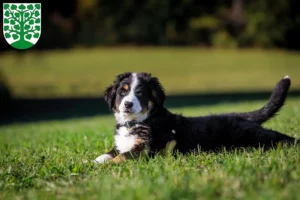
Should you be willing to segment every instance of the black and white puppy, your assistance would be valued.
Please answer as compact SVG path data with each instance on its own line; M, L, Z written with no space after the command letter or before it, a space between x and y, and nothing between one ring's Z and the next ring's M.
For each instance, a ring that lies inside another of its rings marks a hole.
M260 146L271 147L282 141L293 143L295 139L273 130L263 128L261 124L274 116L284 104L291 83L288 76L284 77L275 87L267 104L260 109L251 112L239 113L231 113L197 117L186 117L169 112L164 106L165 96L164 90L156 77L152 77L150 73L125 73L117 76L113 84L106 89L105 94L105 99L114 113L117 124L114 139L114 148L109 152L100 156L95 159L95 163L103 163L110 160L116 164L123 161L144 154L153 155L163 152L171 146L173 152L189 153L200 149L204 151L216 150L223 147L231 148L234 147L258 147Z

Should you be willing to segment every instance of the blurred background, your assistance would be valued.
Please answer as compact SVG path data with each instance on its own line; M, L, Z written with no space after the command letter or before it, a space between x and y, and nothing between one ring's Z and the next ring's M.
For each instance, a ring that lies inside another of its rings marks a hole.
M42 3L42 33L38 43L31 49L23 51L14 50L5 40L1 30L0 37L0 101L1 105L0 124L81 117L110 113L102 97L103 91L113 80L116 75L126 71L149 72L160 79L168 95L167 106L173 107L214 104L226 101L258 100L267 99L276 81L288 74L292 79L291 96L300 96L300 39L300 1L296 0L188 0L136 0L116 1L112 0L42 1L29 1ZM2 1L11 3L20 1Z

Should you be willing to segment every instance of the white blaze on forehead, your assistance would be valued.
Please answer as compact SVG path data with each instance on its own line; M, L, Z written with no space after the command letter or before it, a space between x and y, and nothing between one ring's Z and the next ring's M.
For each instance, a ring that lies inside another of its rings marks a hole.
M138 80L137 75L138 74L134 73L133 72L132 77L131 89L130 93L134 93L134 91L136 88L138 84Z
M135 94L135 90L139 83L138 78L136 73L132 73L132 80L130 86L130 91L128 95L123 98L119 106L119 111L121 112L115 112L114 114L117 122L121 124L123 124L129 121L135 120L139 122L141 122L145 120L148 116L149 112L147 111L146 113L142 113L142 109L143 109L138 98L137 98ZM124 105L126 101L132 102L133 104L132 108L131 109L132 113L128 113L124 112L126 111L125 105Z
M138 84L138 79L136 73L133 73L132 76L132 80L130 88L130 92L127 96L126 95L123 99L121 103L124 107L124 102L127 101L131 102L135 105L133 105L133 110L136 105L136 110L139 105L140 107L140 104L137 97L135 95L135 90Z
M138 84L138 79L136 73L133 73L132 76L132 81L130 86L130 90L129 94L125 96L122 100L120 105L119 106L119 110L122 112L126 111L125 104L125 102L129 102L133 103L133 105L131 109L133 114L137 114L142 111L142 108L140 104L139 100L136 96L135 94L135 90Z

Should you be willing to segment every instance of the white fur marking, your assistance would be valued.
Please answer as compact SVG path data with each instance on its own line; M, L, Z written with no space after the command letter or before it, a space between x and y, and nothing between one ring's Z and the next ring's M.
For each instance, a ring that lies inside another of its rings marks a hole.
M287 75L282 79L289 79L291 78Z
M171 131L173 132L171 133L176 134L176 131L174 130Z
M119 107L119 110L122 112L126 111L125 104L126 101L131 102L133 103L132 110L133 113L138 113L142 111L142 108L138 99L135 95L135 90L138 84L138 80L136 74L137 73L133 73L132 75L133 79L130 89L130 91L128 95L123 98L121 103Z
M108 154L104 154L99 156L94 160L94 163L98 164L105 163L107 161L111 160L112 158L113 157Z
M150 112L142 113L135 114L119 113L116 112L114 113L116 121L120 124L125 124L125 122L132 121L132 120L136 120L137 122L141 122L148 118L148 113Z
M138 74L134 73L132 74L133 80L134 81L132 81L129 94L122 99L122 101L119 106L119 113L117 112L114 113L116 120L118 123L123 124L128 121L136 120L138 122L144 121L148 116L148 112L144 113L141 113L142 109L141 105L138 98L135 95L135 90L138 84L138 80L137 75ZM126 111L125 105L124 105L126 101L132 102L133 104L132 109L132 113L127 113L123 111Z
M130 135L130 131L125 127L120 127L117 131L118 135L117 133L114 138L115 142L114 141L117 150L121 153L123 153L131 151L135 144L136 136L132 135Z

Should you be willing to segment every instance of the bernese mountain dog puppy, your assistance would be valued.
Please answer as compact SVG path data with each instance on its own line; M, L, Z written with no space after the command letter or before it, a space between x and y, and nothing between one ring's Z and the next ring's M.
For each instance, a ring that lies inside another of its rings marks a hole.
M114 140L114 146L112 150L94 159L96 163L103 163L109 161L115 163L119 163L130 158L135 158L144 154L151 156L156 154L165 152L166 148L171 150L171 152L179 152L184 154L189 152L217 150L221 148L246 147L274 147L277 143L282 142L293 144L296 140L291 137L270 129L264 128L260 125L274 116L284 104L291 82L288 76L279 81L275 87L267 104L260 109L251 112L239 113L231 113L205 116L195 117L185 117L181 115L171 113L164 106L166 97L162 86L157 78L148 73L128 73L118 75L111 86L106 89L104 97L105 100L113 111L117 124L116 125Z

